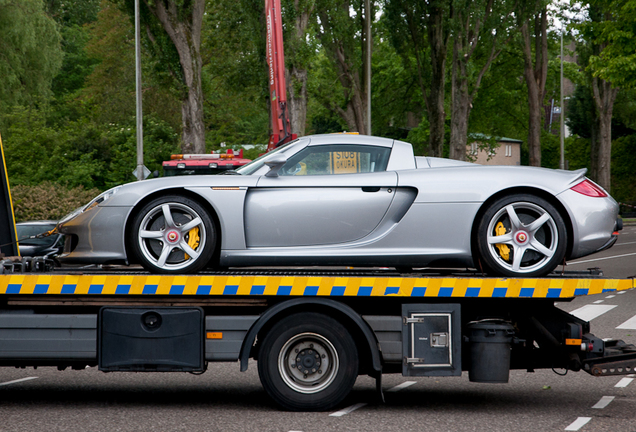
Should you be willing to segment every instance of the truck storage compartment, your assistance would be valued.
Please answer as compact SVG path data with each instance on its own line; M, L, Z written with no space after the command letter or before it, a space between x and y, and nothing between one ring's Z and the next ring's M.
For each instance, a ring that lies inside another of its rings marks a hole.
M98 354L99 370L107 371L204 371L204 314L201 308L162 307L150 308L122 307L105 307L100 310L98 326Z
M402 309L402 316L403 376L460 376L462 371L461 362L461 335L460 304L403 304Z
M510 323L500 320L483 320L469 323L467 327L468 338L470 346L470 357L469 378L471 382L490 383L507 383L509 379L511 345L514 334L514 328Z

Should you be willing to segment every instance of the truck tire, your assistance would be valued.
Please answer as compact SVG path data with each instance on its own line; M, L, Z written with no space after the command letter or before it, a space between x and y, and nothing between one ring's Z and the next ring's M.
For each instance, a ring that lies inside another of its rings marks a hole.
M285 318L280 321L269 330L261 345L258 358L259 377L264 388L276 403L285 409L293 411L323 411L331 409L338 404L347 396L354 384L358 374L358 354L355 342L344 326L332 318L318 313L298 313Z

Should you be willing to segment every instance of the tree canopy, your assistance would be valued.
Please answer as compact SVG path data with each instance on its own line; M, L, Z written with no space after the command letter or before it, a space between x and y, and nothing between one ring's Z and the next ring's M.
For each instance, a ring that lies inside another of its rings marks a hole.
M636 201L636 190L628 176L636 163L621 157L636 141L636 53L633 42L636 30L636 0L589 0L564 6L579 9L572 19L561 13L563 2L544 0L525 2L502 0L471 1L459 0L374 0L368 14L362 0L282 0L289 105L293 132L302 134L366 130L365 40L372 38L371 106L373 134L412 142L417 154L461 158L471 133L523 140L522 163L558 168L559 153L558 109L564 109L568 128L565 157L569 168L589 167L589 175L611 189L619 201ZM68 187L103 188L134 180L135 117L133 0L0 0L0 125L11 183L29 186L51 181ZM142 0L142 56L145 162L152 171L161 171L161 162L175 152L192 150L196 131L199 151L217 151L225 146L266 143L270 130L263 1L259 0ZM565 40L566 107L559 107L560 31L569 25ZM363 31L366 16L372 16L370 36ZM176 32L190 35L180 42Z

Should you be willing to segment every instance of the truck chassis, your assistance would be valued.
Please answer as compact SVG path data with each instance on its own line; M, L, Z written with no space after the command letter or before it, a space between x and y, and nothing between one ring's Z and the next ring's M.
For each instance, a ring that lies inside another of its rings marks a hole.
M163 276L113 271L49 271L44 274L12 273L0 275L0 366L28 367L49 366L78 369L93 365L106 372L204 372L209 362L239 362L242 371L247 370L249 358L256 359L260 379L267 393L285 410L328 410L339 404L348 394L360 373L376 377L380 394L382 373L400 373L405 376L457 376L466 371L473 382L506 383L510 369L534 370L544 368L582 370L597 376L635 373L636 348L621 341L604 341L590 333L590 324L555 307L554 301L570 301L576 296L631 289L636 286L633 279L607 279L592 276L537 279L503 279L466 275L401 274L382 271L311 271L259 269L237 272L176 276Z

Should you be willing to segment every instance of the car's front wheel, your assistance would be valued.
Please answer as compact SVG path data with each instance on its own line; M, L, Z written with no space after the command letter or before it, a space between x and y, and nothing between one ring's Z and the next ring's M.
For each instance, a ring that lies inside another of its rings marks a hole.
M167 274L174 273L192 273L203 269L210 261L214 252L215 240L214 224L204 208L197 202L188 198L179 196L166 196L155 199L144 206L137 214L134 220L129 240L136 255L143 267L150 272Z
M488 207L480 221L477 233L477 244L479 255L489 273L511 277L539 277L547 275L563 261L567 245L567 233L564 220L554 206L544 199L537 196L525 194L516 194L496 200Z

